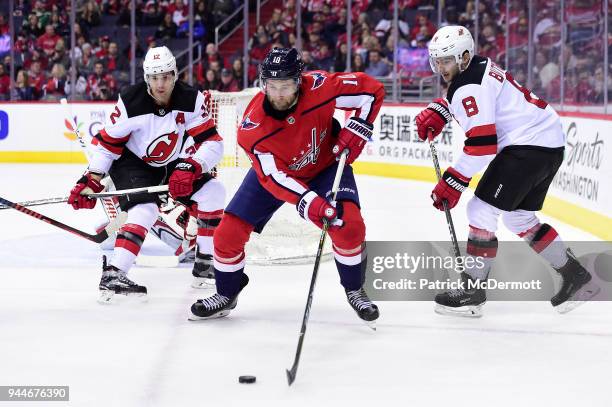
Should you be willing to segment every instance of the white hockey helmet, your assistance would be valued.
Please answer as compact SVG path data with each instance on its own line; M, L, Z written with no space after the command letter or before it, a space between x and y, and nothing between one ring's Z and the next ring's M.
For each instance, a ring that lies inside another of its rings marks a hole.
M148 85L148 79L149 75L159 74L173 71L175 83L178 79L178 73L176 64L176 60L171 51L165 46L160 47L154 47L148 50L143 63L143 68L145 81Z
M457 64L461 67L462 55L467 51L469 54L470 62L474 55L474 40L469 30L462 26L446 26L439 29L434 35L428 46L429 52L429 60L433 72L438 73L435 63L435 59L443 57L453 56Z

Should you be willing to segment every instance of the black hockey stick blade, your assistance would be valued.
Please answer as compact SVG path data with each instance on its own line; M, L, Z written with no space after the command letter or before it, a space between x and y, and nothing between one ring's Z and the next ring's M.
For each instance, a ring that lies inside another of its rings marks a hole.
M295 365L290 369L292 370L286 370L288 385L291 386L295 379L296 375L297 366Z
M47 216L34 211L23 206L0 197L0 203L32 217L64 230L91 241L96 243L100 243L107 239L109 235L106 229L104 229L100 232L96 234L90 234L58 221Z

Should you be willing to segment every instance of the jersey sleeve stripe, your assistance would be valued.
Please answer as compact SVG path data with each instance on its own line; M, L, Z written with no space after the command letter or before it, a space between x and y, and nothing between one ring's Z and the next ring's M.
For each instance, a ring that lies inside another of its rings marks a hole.
M277 185L293 194L300 196L306 191L306 188L294 179L288 176L283 172L278 170L274 161L274 157L270 154L255 154L258 160L262 169L263 174L270 177Z
M187 130L188 135L189 135L193 137L197 136L197 135L210 130L211 129L215 129L214 131L216 132L216 129L212 121L206 121L206 122L199 124L199 125Z
M497 153L497 145L472 146L467 145L463 147L463 151L467 154L471 156L481 156L495 154Z
M485 125L475 126L466 132L466 135L468 138L484 136L496 135L496 128L495 124L487 124L489 125Z
M108 134L105 129L101 129L99 133L103 140L104 141L111 144L115 145L124 144L128 142L131 135L131 133L124 137L113 137Z
M121 139L114 139L110 137L102 130L93 137L92 142L93 145L99 145L113 154L117 155L121 155L123 151L124 147L130 137L128 136ZM126 140L124 141L118 141L120 140Z
M194 139L195 144L201 143L212 137L216 136L220 138L220 137L215 126L213 126L201 132L197 133L189 133Z

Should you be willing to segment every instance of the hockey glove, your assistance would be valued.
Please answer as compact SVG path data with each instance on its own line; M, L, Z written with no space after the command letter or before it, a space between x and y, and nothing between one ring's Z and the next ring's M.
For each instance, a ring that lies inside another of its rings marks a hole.
M342 220L338 218L338 212L336 208L326 200L313 191L308 191L303 194L296 207L297 207L298 212L301 217L314 223L317 227L322 228L324 219L330 223L330 227L335 226L339 227L343 224Z
M169 192L172 197L176 198L188 196L193 193L193 185L196 180L199 179L202 174L202 166L197 162L191 158L188 158L177 164L169 179Z
M357 117L352 117L347 120L346 126L339 131L337 143L333 147L332 151L338 161L345 148L349 150L346 163L349 165L353 163L361 153L367 141L371 139L373 131L373 125Z
M68 202L75 210L80 209L91 209L95 207L97 200L93 198L88 198L85 194L96 193L103 191L104 187L100 182L101 175L96 173L86 172L77 182L70 192Z
M467 188L471 179L464 176L451 167L449 167L443 174L440 180L433 190L431 196L433 201L433 206L442 211L444 210L442 202L446 199L449 209L455 207L459 200L462 192Z
M416 121L418 137L424 142L428 137L429 129L433 131L432 139L438 136L442 131L445 125L449 123L452 119L452 116L448 108L447 102L443 99L436 99L417 115Z

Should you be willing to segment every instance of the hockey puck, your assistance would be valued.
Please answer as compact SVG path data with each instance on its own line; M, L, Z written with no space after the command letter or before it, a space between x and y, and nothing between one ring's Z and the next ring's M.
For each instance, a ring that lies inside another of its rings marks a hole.
M248 375L242 375L244 376L239 376L239 383L249 384L254 383L255 383L257 377Z

